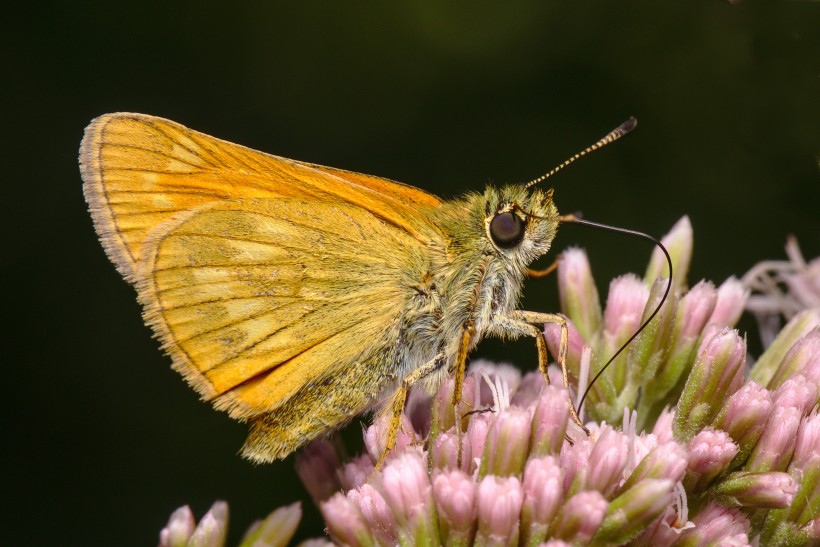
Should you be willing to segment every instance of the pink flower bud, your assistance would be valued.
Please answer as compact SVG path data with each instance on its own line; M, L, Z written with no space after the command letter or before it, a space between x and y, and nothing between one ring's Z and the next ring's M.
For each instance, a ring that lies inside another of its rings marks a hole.
M337 470L340 465L335 446L325 438L320 438L311 442L297 454L295 464L297 473L314 502L318 505L322 501L341 489L341 485L337 477Z
M568 338L568 344L566 362L567 368L577 377L577 372L579 369L582 351L585 341L572 321L567 320ZM544 335L550 353L557 363L560 353L560 340L561 328L557 325L550 323L544 324Z
M377 462L384 451L387 440L389 425L392 418L388 413L384 413L376 417L373 423L365 431L364 438L365 446L373 461ZM401 425L398 432L395 446L392 452L397 453L403 451L409 446L419 441L416 435L409 417L405 414L401 415Z
M712 283L707 281L702 281L697 284L685 295L680 299L677 312L677 325L679 329L679 336L685 339L698 339L714 311L717 302L718 294Z
M693 244L693 231L689 218L684 215L661 240L671 256L674 269L673 290L681 290L685 285L691 259ZM648 286L660 277L669 277L668 267L666 259L662 252L656 248L653 252L644 278Z
M708 321L708 324L733 327L735 326L743 311L746 302L749 296L749 291L744 287L743 283L734 277L730 277L718 288L717 297L717 302L711 316Z
M442 537L447 545L456 544L471 544L475 532L475 522L477 510L476 497L476 483L463 472L459 470L437 473L433 479L433 494L439 515Z
M797 435L793 459L790 465L805 472L812 468L820 469L820 413L815 409L811 414L803 419Z
M530 450L533 455L539 455L558 454L563 444L569 417L569 402L566 390L551 385L545 386L537 402L532 420Z
M654 448L642 459L621 488L626 490L644 479L665 479L676 483L682 480L687 468L687 451L677 442L669 441Z
M452 428L436 437L431 448L431 461L434 468L445 470L455 469L459 468L458 457L459 436L455 428ZM469 459L462 453L461 469L466 469L469 464Z
M602 544L624 544L636 536L665 512L674 501L676 496L674 483L668 480L644 479L621 493L610 503L605 517L596 536L596 541Z
M517 545L519 534L519 517L523 501L523 494L519 480L515 477L501 478L489 475L481 480L477 488L478 529L476 537L476 544L503 545Z
M727 432L732 438L739 450L737 455L731 465L733 468L745 461L760 437L765 427L773 405L772 393L751 380L731 396L713 422L713 427Z
M741 472L730 475L717 484L713 490L714 495L729 500L729 503L745 507L754 507L771 509L784 508L790 505L798 488L798 484L789 474L781 472L749 473Z
M453 404L454 378L448 377L442 383L433 399L431 406L431 433L437 434L453 427L456 422ZM458 413L460 417L468 412L483 408L477 395L480 391L479 383L483 383L482 379L476 378L471 374L467 374L463 381L461 405Z
M598 491L584 491L576 494L567 500L560 509L552 525L550 533L556 537L575 544L584 544L589 542L598 529L607 512L608 503Z
M429 433L431 428L432 410L432 397L424 387L417 387L410 390L405 407L405 413L408 417L411 424L412 430L416 432L419 438L426 438Z
M564 314L572 320L583 337L589 340L600 329L602 315L599 297L586 253L580 248L570 248L562 253L557 272L561 307Z
M683 532L677 545L682 545L688 547L694 547L704 545L738 545L737 541L744 536L748 546L748 539L747 535L750 530L749 520L738 509L726 507L710 502L705 508L692 518L696 526Z
M484 450L479 476L483 476L489 473L499 476L514 475L520 475L529 452L529 441L532 422L530 411L517 407L511 407L498 413L496 418L490 426Z
M276 547L283 547L288 545L296 530L302 515L300 503L295 503L288 506L281 507L270 513L264 520L255 522L242 539L242 545L254 545Z
M396 518L381 493L370 484L363 484L358 488L351 490L347 494L347 498L357 507L364 518L372 533L378 538L380 543L390 544L396 542L397 528Z
M417 523L413 521L424 518L424 514L432 508L432 499L431 486L428 478L426 464L420 450L414 449L406 449L396 452L395 457L389 460L378 477L378 489L392 510L400 526L413 528Z
M688 469L689 473L686 484L687 488L690 492L699 492L704 490L714 478L726 470L738 451L738 447L727 433L721 430L715 430L711 428L706 428L694 436L688 443L689 455Z
M604 317L604 327L606 335L614 340L613 346L619 346L627 340L639 327L649 296L649 289L635 274L627 274L613 280L610 285Z
M689 439L714 419L721 407L723 401L738 388L743 375L746 352L745 340L734 330L727 328L711 328L705 334L695 362L677 406L675 427L676 435L683 439Z
M820 308L806 310L794 316L780 332L774 341L759 358L749 374L749 378L766 387L770 387L769 382L773 378L788 352L801 338L820 325Z
M185 547L194 531L195 527L195 519L188 505L176 509L170 517L167 526L160 531L160 547Z
M675 409L665 408L658 417L653 428L652 433L656 436L658 444L669 442L674 440L674 437L672 428L675 418Z
M528 461L524 473L523 484L524 498L521 517L521 545L534 545L545 540L550 525L558 510L563 491L563 479L561 470L555 458L550 456L533 458Z
M797 408L804 414L808 413L816 404L818 400L818 387L812 382L807 381L804 376L798 374L790 378L783 383L774 391L773 398L773 403L775 407L780 406L787 406Z
M618 486L629 458L630 444L629 439L626 435L607 426L601 428L600 433L593 447L587 462L588 472L584 489L597 490L606 497L610 497Z
M565 443L561 449L559 461L564 474L564 487L563 489L565 494L574 494L583 489L587 482L587 478L589 471L588 462L595 442L590 438L582 438L573 444Z
M803 413L799 408L775 406L770 415L761 437L752 451L745 465L745 470L758 472L773 471L784 471L792 457L796 441L796 436Z
M484 450L490 425L494 419L493 413L480 413L472 416L469 422L464 441L464 451L462 457L462 469L466 469L467 473L472 473L477 468L480 463Z
M357 488L366 482L372 473L374 468L373 462L371 458L368 454L361 454L344 464L338 472L339 482L345 491Z
M797 341L786 354L771 380L769 386L776 387L795 375L800 374L816 386L820 386L820 327L816 327Z
M325 521L327 532L335 542L347 545L358 545L369 546L376 545L376 540L369 529L365 520L355 503L341 493L337 493L324 502L320 503L320 510Z
M205 546L219 546L224 545L227 534L227 529L229 512L227 503L223 501L218 501L213 504L209 510L202 518L188 541L188 545Z

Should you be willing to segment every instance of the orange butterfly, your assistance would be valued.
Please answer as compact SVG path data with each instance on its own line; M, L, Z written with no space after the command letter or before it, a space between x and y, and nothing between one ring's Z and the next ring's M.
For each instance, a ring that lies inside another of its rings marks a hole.
M165 119L141 114L119 113L98 117L87 127L79 155L86 199L104 249L121 274L136 287L146 320L187 382L204 398L237 419L250 422L251 430L242 454L258 462L282 458L310 440L378 404L393 416L386 447L393 447L408 389L419 382L432 389L453 370L460 386L468 352L486 335L535 338L541 369L546 375L547 351L539 326L546 322L565 324L561 316L516 310L528 264L548 251L560 220L550 191L521 185L491 188L447 202L416 188L377 177L272 156L208 136ZM614 140L620 128L601 141Z

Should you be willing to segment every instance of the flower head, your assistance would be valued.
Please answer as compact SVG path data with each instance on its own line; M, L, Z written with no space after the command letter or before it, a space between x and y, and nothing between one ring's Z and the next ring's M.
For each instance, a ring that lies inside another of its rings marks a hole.
M748 286L731 277L718 287L704 280L688 290L685 277L692 251L692 227L684 217L665 239L675 266L672 293L648 325L592 386L582 415L584 430L570 418L571 408L612 355L656 309L666 288L665 264L654 255L643 279L628 274L611 283L606 308L602 310L588 260L581 249L566 252L558 276L564 314L567 318L570 391L556 383L547 386L539 371L523 376L513 367L483 361L472 364L462 385L461 407L452 406L455 382L447 378L432 396L416 389L410 396L395 448L378 469L388 423L379 420L365 431L365 453L344 462L338 444L315 440L297 460L297 468L323 515L331 541L347 545L693 545L815 545L820 539L820 308L793 310L791 319L747 374L747 339L733 328L749 295ZM189 509L175 512L161 536L163 545L187 545L193 537L213 538L202 544L222 545L228 507L216 504L196 527ZM275 542L286 536L298 518L291 506L252 530ZM786 281L801 301L809 301L820 271L808 265ZM544 333L550 352L557 355L561 329L549 324Z

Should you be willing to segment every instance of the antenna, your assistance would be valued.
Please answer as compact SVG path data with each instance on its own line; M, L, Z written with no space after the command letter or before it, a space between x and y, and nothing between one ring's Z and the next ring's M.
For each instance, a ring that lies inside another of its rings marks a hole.
M601 139L594 144L574 155L545 174L527 183L524 188L528 188L545 180L583 156L619 139L631 131L636 127L637 121L633 116L628 119Z
M664 253L669 269L669 274L665 291L660 301L652 313L626 342L622 345L593 378L587 387L577 406L576 412L580 413L583 404L593 385L608 367L622 352L648 325L657 315L667 299L671 289L673 277L673 265L669 252L659 240L648 234L637 231L584 220L573 214L560 217L561 222L566 222L579 224L602 230L636 236L651 241Z

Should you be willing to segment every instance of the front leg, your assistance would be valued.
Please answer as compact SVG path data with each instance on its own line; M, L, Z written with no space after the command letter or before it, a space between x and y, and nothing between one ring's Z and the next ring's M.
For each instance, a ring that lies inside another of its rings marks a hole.
M406 402L409 389L416 383L426 377L438 371L447 364L447 356L441 352L431 360L408 374L401 382L389 401L380 412L390 414L390 419L385 447L374 469L381 469L389 454L395 446L399 430L401 426L401 418Z
M566 358L568 350L568 331L565 318L561 315L519 310L515 310L505 315L494 315L493 320L499 330L521 336L529 336L535 339L538 352L539 369L548 384L550 383L547 371L548 361L547 349L542 330L536 327L538 324L541 328L547 323L559 325L561 330L559 348L558 363L561 369L564 387L569 391L569 382L566 364ZM581 421L573 404L570 399L569 409L574 422L588 433L588 431Z

